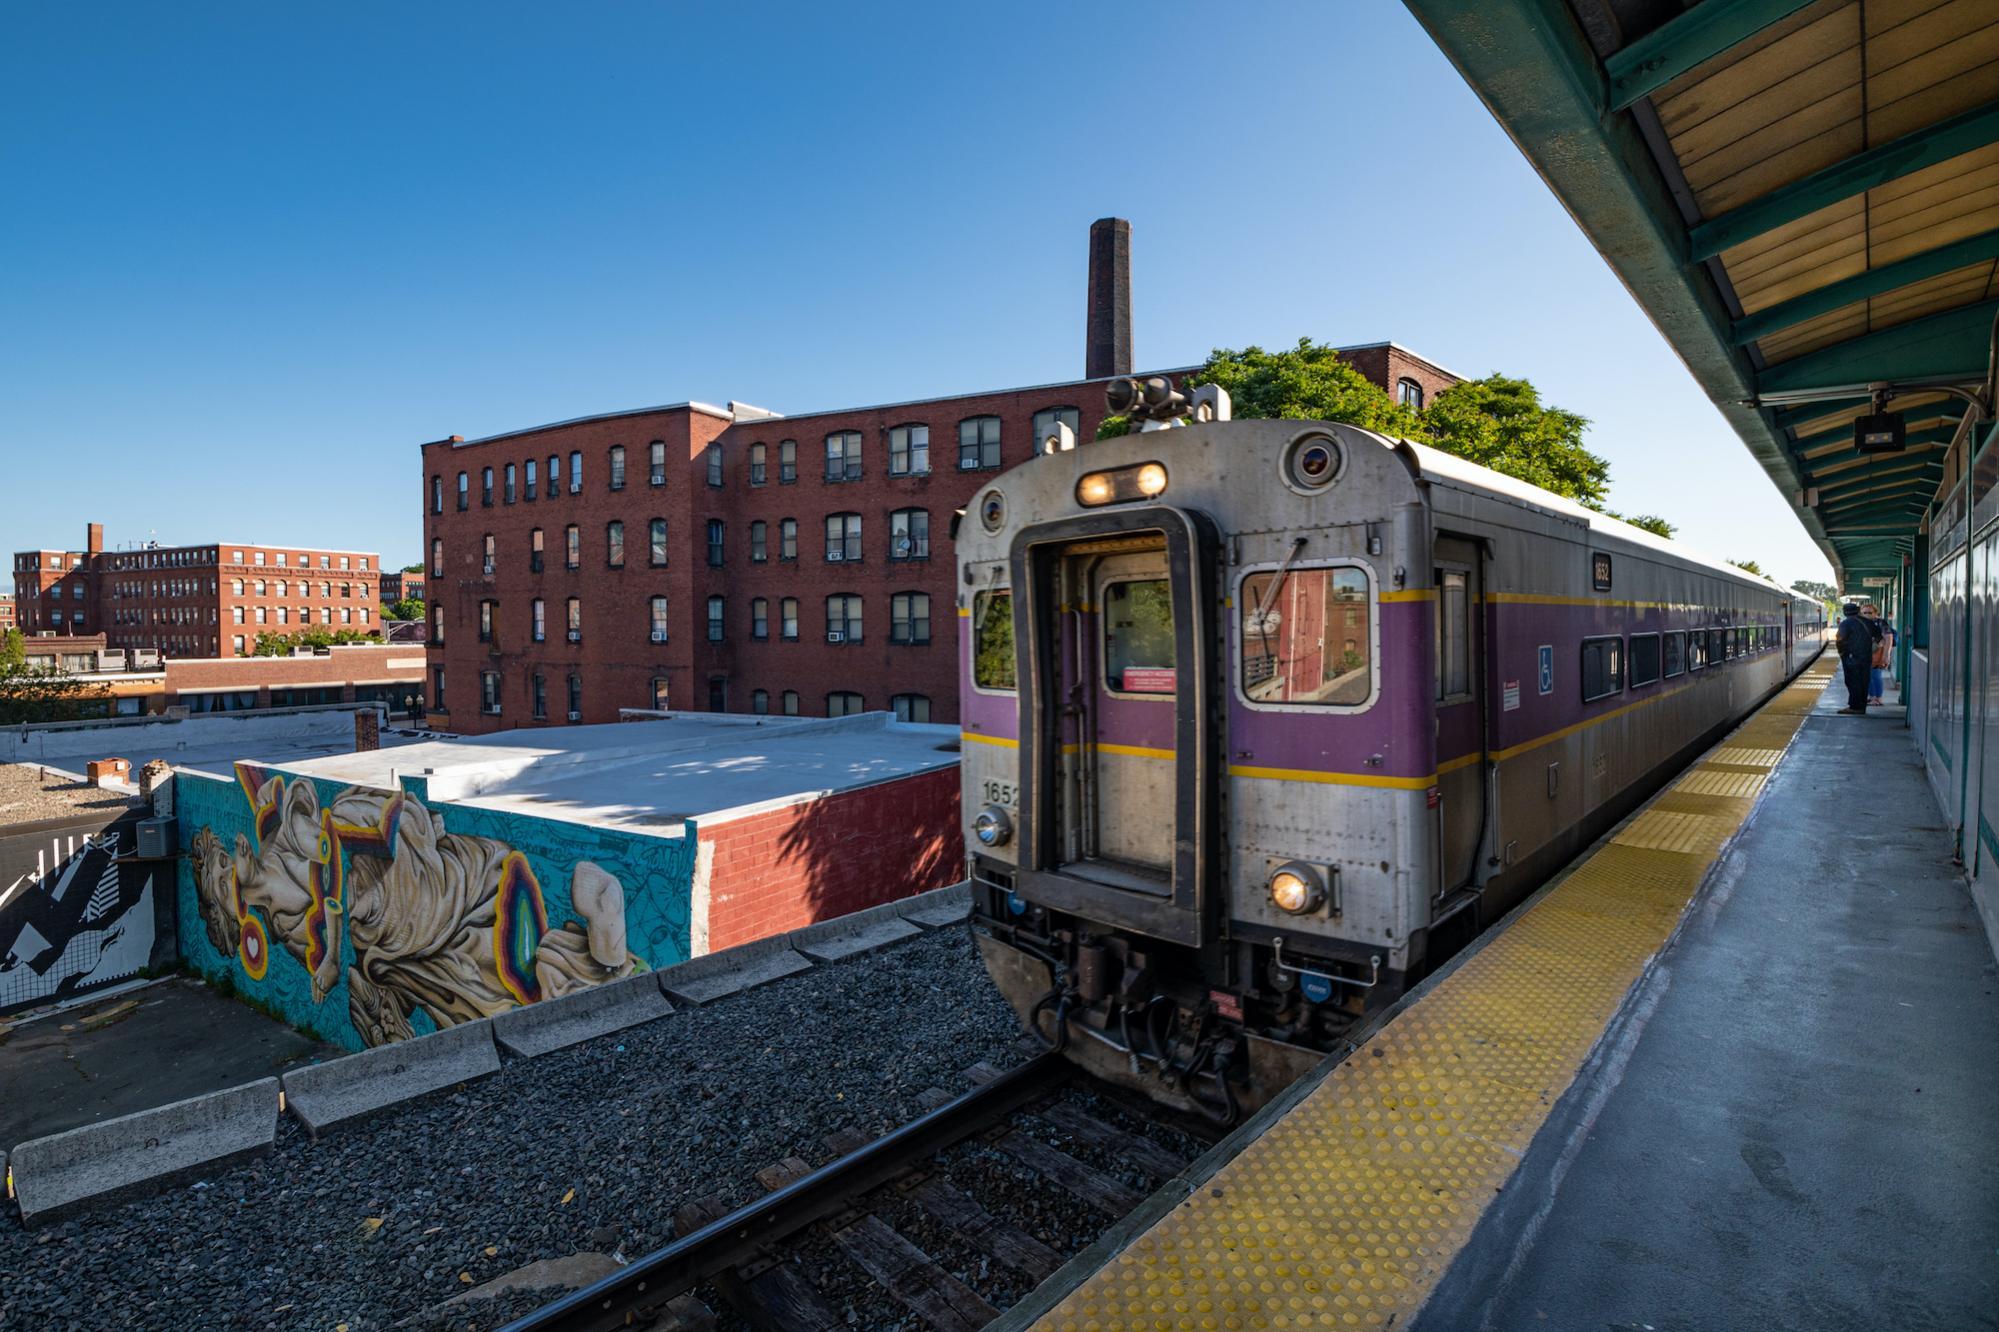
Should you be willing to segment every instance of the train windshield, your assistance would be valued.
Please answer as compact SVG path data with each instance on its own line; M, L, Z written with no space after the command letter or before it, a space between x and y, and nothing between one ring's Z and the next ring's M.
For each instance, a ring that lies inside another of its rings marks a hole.
M974 601L974 685L982 689L1006 691L1016 689L1013 615L1010 590L1001 589L977 594Z
M1242 689L1252 703L1334 706L1365 704L1371 692L1371 610L1365 573L1353 568L1294 569L1253 574L1244 581L1238 604Z
M1143 694L1173 694L1176 687L1176 652L1170 580L1164 578L1120 581L1106 585L1102 621L1105 640L1104 663L1107 687L1116 692Z

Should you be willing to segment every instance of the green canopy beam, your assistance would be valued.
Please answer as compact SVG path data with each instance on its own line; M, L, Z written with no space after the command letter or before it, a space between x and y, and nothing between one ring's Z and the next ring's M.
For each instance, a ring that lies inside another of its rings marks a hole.
M1813 0L1705 0L1606 58L1610 110L1624 110L1703 62L1747 39L1763 28L1804 7Z
M1854 427L1850 424L1837 429L1797 439L1792 442L1793 451L1798 453L1807 468L1841 458L1859 456L1855 450L1850 449L1841 454L1822 455L1818 458L1802 459L1803 454L1813 449L1840 442L1850 443L1855 437ZM1953 416L1947 424L1922 428L1905 434L1905 442L1909 445L1936 443L1948 443L1957 430L1957 419ZM1908 412L1898 413L1906 418Z
M1847 158L1691 228L1688 238L1688 258L1698 262L1843 200L1999 140L1999 102L1988 103Z
M1999 228L1902 259L1835 282L1733 322L1732 339L1738 345L1746 345L1774 332L1893 290L1983 262L1999 259Z
M1990 336L1995 315L1999 315L1999 299L1941 312L1841 342L1765 369L1759 377L1759 387L1768 393L1869 383L1954 378L1982 381L1986 371Z

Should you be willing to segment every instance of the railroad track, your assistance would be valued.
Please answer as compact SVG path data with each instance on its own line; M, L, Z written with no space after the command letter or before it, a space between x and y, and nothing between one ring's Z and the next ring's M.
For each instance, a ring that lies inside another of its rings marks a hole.
M951 1332L972 1332L1004 1312L987 1295L1008 1303L1053 1273L1070 1256L1009 1213L1008 1200L981 1196L950 1177L949 1163L969 1152L992 1152L1030 1173L1039 1185L1089 1205L1100 1233L1137 1208L1149 1192L1179 1173L1208 1142L1197 1127L1107 1096L1058 1055L1042 1053L1005 1072L980 1063L965 1071L972 1089L956 1095L939 1090L925 1093L926 1114L877 1139L842 1130L821 1144L834 1158L821 1167L793 1155L756 1174L765 1196L732 1211L715 1198L689 1203L676 1216L678 1239L507 1325L502 1332L609 1332L614 1329L690 1332L734 1323L779 1332L814 1332L850 1325L847 1306L857 1285L900 1306L907 1324ZM956 1275L905 1232L944 1238L960 1255L977 1254L979 1268ZM1134 1116L1165 1131L1145 1134L1114 1122Z

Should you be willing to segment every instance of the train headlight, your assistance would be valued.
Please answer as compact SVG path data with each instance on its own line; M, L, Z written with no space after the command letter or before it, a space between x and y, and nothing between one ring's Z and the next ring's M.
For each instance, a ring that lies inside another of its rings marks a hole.
M983 846L992 847L1003 845L1011 839L1013 831L1012 821L1005 808L997 805L986 805L975 818L973 825L974 835Z
M1116 494L1110 477L1103 473L1093 473L1085 476L1078 484L1077 495L1079 502L1086 506L1096 506L1110 503Z
M1168 478L1164 467L1156 463L1147 463L1139 469L1136 479L1137 487L1142 494L1148 497L1155 497L1166 490Z
M1156 498L1168 487L1168 472L1162 463L1148 462L1141 464L1086 474L1077 481L1075 492L1077 502L1085 507L1097 507L1114 503L1125 503Z
M1318 909L1326 899L1324 883L1319 871L1311 866L1296 861L1283 864L1273 871L1268 884L1268 890L1273 903L1280 909L1290 914L1299 915Z

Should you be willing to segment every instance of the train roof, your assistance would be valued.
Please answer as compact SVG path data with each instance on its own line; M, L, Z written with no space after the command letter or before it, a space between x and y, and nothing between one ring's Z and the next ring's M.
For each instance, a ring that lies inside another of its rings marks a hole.
M1765 575L1753 574L1723 560L1718 560L1676 542L1537 486L1419 442L1402 439L1400 445L1407 448L1417 461L1422 477L1446 481L1461 487L1498 494L1527 507L1537 508L1586 525L1592 530L1637 546L1646 547L1683 561L1792 598L1809 600Z

